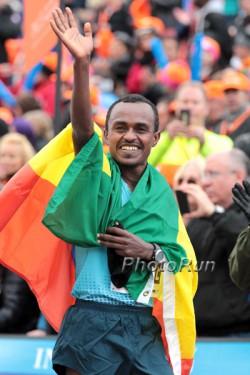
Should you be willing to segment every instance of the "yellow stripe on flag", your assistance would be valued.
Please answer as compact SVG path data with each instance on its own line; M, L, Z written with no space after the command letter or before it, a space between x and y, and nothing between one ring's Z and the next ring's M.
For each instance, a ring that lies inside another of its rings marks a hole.
M72 125L70 124L59 134L37 154L29 161L29 164L34 171L37 175L53 184L54 186L58 185L63 175L75 156L72 138ZM105 155L103 163L103 171L110 176L110 169L108 160ZM95 131L98 135L101 142L102 136L102 131L95 123L94 128Z

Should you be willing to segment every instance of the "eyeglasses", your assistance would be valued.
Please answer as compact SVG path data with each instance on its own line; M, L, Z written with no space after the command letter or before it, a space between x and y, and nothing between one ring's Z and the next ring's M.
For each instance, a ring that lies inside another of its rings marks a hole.
M187 179L181 178L180 177L177 181L177 184L180 185L184 183L191 184L197 184L197 179L191 177Z
M212 179L217 177L220 176L228 174L232 174L236 172L233 170L230 171L222 172L210 171L204 172L203 177L204 178L208 178Z

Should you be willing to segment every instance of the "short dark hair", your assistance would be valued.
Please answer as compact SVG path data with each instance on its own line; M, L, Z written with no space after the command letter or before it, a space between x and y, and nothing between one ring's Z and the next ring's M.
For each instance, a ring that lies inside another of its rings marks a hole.
M159 117L157 109L155 105L149 100L143 96L138 94L129 94L119 99L113 103L112 104L108 110L106 117L105 126L106 131L108 128L108 124L110 117L112 111L115 106L120 103L145 103L149 105L152 109L154 114L155 121L154 128L154 132L157 132L159 128Z

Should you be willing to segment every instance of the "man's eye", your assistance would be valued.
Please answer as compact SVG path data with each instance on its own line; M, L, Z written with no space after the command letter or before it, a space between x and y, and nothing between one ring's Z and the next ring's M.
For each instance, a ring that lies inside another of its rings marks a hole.
M148 130L145 128L139 128L136 130L140 133L144 133Z

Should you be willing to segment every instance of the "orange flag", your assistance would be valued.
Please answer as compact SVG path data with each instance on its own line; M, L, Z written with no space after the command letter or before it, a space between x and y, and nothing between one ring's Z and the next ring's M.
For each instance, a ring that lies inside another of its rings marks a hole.
M57 41L57 38L52 30L50 26L49 20L51 19L51 12L54 8L59 6L59 0L24 0L24 48L25 64L24 69L26 73L35 65L45 57L51 50L55 45Z

